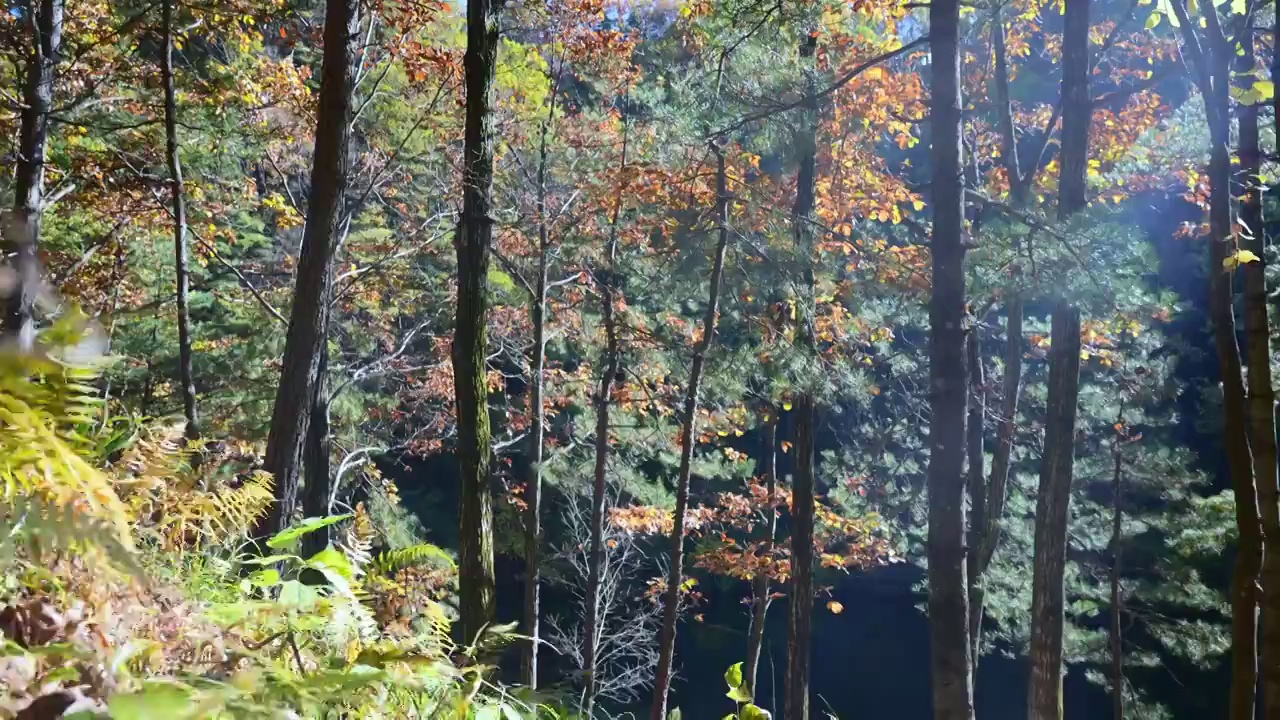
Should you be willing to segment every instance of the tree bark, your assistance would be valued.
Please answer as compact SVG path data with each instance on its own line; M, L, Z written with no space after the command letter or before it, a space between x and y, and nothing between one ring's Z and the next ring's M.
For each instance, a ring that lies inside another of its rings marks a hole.
M40 238L47 142L54 83L61 54L65 0L27 0L23 3L21 21L30 26L30 43L23 82L23 107L21 111L17 161L14 178L15 206L15 226L12 237L6 244L14 255L12 263L17 285L10 289L5 305L2 327L6 334L16 337L20 349L30 349L35 343L34 309L39 280L37 253Z
M982 361L981 338L975 327L966 338L967 361L970 371L969 384L966 449L968 466L967 487L971 511L969 534L970 553L967 558L967 577L970 606L970 618L969 629L971 649L971 671L975 687L980 655L981 628L983 613L983 591L980 581L985 568L981 567L980 551L987 522L987 489L985 479L984 439L985 429L985 371Z
M1089 38L1090 20L1090 0L1073 0L1065 4L1062 58L1063 74L1061 96L1062 107L1061 168L1059 190L1059 216L1063 220L1087 206L1087 173L1089 138L1092 114L1089 77L1091 58Z
M256 530L258 537L267 537L287 527L298 503L301 463L320 376L324 346L327 340L332 267L339 236L339 226L349 173L348 151L354 77L360 51L359 0L327 0L322 69L310 195L279 385L277 389L264 464L275 480L275 502Z
M771 599L770 576L760 573L752 580L751 617L744 673L744 683L754 698L760 655L763 647L765 626ZM770 407L762 425L764 453L762 467L767 493L771 503L776 491L777 443L776 439L778 418L775 408ZM766 509L764 537L761 552L771 556L776 536L777 520L777 509L771 504Z
M455 240L458 269L458 295L452 357L454 372L458 430L457 454L461 471L460 530L460 627L464 643L474 642L482 629L493 618L495 588L492 507L490 473L492 449L487 389L487 322L489 306L488 273L493 224L492 216L493 148L495 140L492 89L497 65L498 31L498 7L490 0L473 0L467 3L467 47L464 57L465 83L465 120L462 212Z
M934 0L930 5L932 157L933 170L932 289L930 304L929 364L930 368L930 451L927 478L929 502L928 537L928 571L933 709L935 720L971 720L974 716L967 582L967 548L964 466L967 383L964 330L965 296L963 225L963 198L959 32L959 3L955 0Z
M320 349L320 358L314 400L310 408L311 417L305 442L303 472L305 478L303 498L304 517L324 517L331 513L329 502L333 492L333 478L331 471L330 397L328 393L328 350L326 342ZM308 557L330 546L334 536L333 526L325 526L302 536L303 555Z
M789 611L784 716L786 720L808 720L810 708L810 687L812 634L815 494L814 445L816 405L812 387L801 387L794 407L795 462L793 476L790 543L791 577L788 607ZM804 260L803 283L804 296L796 301L802 310L799 314L800 351L812 356L815 351L814 311L812 305L816 299L813 257L816 251L813 215L816 199L816 158L818 115L815 80L808 68L807 96L795 138L798 171L795 200L791 220L794 247ZM810 63L817 53L816 35L810 35L801 49L801 62Z
M1053 310L1045 436L1035 520L1030 650L1029 655L1028 720L1062 720L1062 645L1065 606L1063 581L1066 557L1067 531L1072 475L1080 358L1080 315L1077 308L1063 302Z
M1260 576L1262 586L1260 656L1264 718L1280 719L1280 500L1278 496L1277 449L1275 415L1275 396L1272 381L1264 221L1259 173L1262 155L1259 137L1259 105L1237 103L1240 171L1239 185L1242 249L1252 251L1258 259L1242 265L1244 304L1244 332L1248 356L1247 391L1249 442L1263 537L1276 543L1267 542L1261 559ZM1256 63L1252 31L1245 30L1240 33L1243 54L1235 56L1239 73L1252 73ZM1242 82L1251 87L1255 79L1251 74L1241 75ZM1241 26L1249 28L1251 17L1241 17ZM1218 265L1212 271L1220 274L1225 271Z
M192 362L191 322L189 308L189 280L186 206L177 132L177 112L176 89L173 56L174 0L163 0L162 5L162 79L164 87L164 120L166 135L166 150L174 225L173 229L175 253L176 307L179 342L179 377L188 440L200 436Z
M1254 475L1245 387L1235 324L1232 273L1224 270L1223 261L1230 257L1232 244L1229 96L1230 70L1234 57L1217 20L1217 11L1210 2L1203 7L1209 48L1202 47L1184 0L1172 0L1171 6L1178 19L1183 38L1183 52L1191 61L1193 77L1204 98L1206 117L1210 132L1210 233L1209 302L1223 395L1223 442L1235 500L1235 511L1239 538L1231 586L1232 626L1232 668L1229 717L1233 720L1252 720L1255 714L1258 661L1257 615L1260 591L1257 583L1263 555L1263 539L1259 516L1259 494Z
M1110 572L1110 616L1109 641L1111 668L1111 686L1113 710L1113 720L1124 720L1124 664L1122 636L1123 599L1121 586L1123 526L1122 487L1123 469L1122 438L1118 433L1113 446L1112 519L1112 528L1110 544L1112 557ZM1120 428L1124 428L1124 406L1122 401L1117 423Z
M702 337L695 345L682 410L681 451L676 490L676 504L670 541L669 569L664 602L654 700L651 711L651 720L665 720L667 700L673 665L684 557L685 514L688 508L692 457L695 440L700 387L707 353L712 345L718 324L718 312L725 259L731 234L729 224L731 197L728 189L725 159L722 150L712 145L717 161L717 204L718 238L712 261L707 307L703 318Z
M607 467L609 448L610 409L613 388L620 370L621 358L617 323L614 315L617 241L616 220L621 201L619 196L607 252L609 265L600 281L600 297L602 317L606 332L606 349L596 398L595 461L591 508L590 553L588 569L587 600L584 635L585 646L583 651L586 686L584 693L584 717L591 719L598 686L596 681L597 651L600 645L600 621L601 587L604 559L603 541L607 484ZM624 144L622 165L626 165L626 149Z
M524 633L530 639L524 650L522 666L522 683L535 690L538 683L538 654L540 627L540 560L543 532L541 524L542 466L544 454L544 405L547 304L550 238L546 209L546 175L548 167L548 132L555 113L559 74L553 78L548 114L541 128L537 182L536 208L539 249L537 275L530 307L534 338L530 369L528 474L526 479L525 548L526 582L524 604Z
M1015 207L1019 207L1025 203L1028 183L1023 182L1018 152L1018 145L1014 126L1009 87L1010 81L1007 54L1005 29L1002 14L1003 5L997 5L993 11L992 26L993 47L995 64L996 98L997 121L1002 141L1001 156L1010 187L1010 196Z

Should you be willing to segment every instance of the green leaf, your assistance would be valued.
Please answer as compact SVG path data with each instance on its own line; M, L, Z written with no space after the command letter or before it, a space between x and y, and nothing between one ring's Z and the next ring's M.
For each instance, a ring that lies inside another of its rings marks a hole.
M677 707L670 709L667 720L682 720L682 715L681 710Z
M725 695L737 703L750 703L753 699L752 695L745 686L731 688Z
M282 583L278 600L280 604L293 607L304 608L309 607L319 599L319 594L316 589L297 580L290 580Z
M333 525L351 517L350 513L342 515L319 518L314 517L305 519L294 525L282 531L267 541L266 545L273 549L283 549L292 548L305 535L327 526Z
M1153 12L1148 18L1145 24L1146 29L1150 30L1155 28L1159 25L1162 15L1157 12Z
M739 714L739 720L771 720L771 715L768 711L749 703L742 708Z
M113 695L108 701L108 710L112 720L151 720L155 718L170 718L177 720L189 716L196 707L190 690L178 685L167 683L153 683L140 692Z
M742 662L738 662L730 667L725 673L724 676L726 682L730 688L739 688L743 683Z
M270 587L274 586L281 581L281 576L278 570L274 568L266 568L250 575L248 581L251 586L258 587Z
M354 579L354 570L345 554L331 546L320 551L307 560L307 566L323 572L327 569L342 576L345 580L350 581Z

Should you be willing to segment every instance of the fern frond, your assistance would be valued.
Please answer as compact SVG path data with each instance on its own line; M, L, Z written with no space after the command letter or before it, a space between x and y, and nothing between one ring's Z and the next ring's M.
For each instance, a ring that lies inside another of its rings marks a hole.
M132 548L121 542L115 526L97 517L78 511L74 506L53 504L34 497L23 497L0 506L0 568L20 554L33 562L39 562L44 553L52 551L65 551L80 554L101 551L110 564L133 575L139 575L143 573Z
M372 550L377 533L377 529L363 503L357 503L352 521L348 525L343 537L339 544L353 567L358 574L363 574L365 570L373 561Z
M113 526L120 542L127 547L131 545L129 513L106 476L83 459L58 431L57 423L45 405L32 404L15 394L6 391L23 385L10 382L0 389L0 480L3 484L3 496L12 503L23 497L41 497L58 506L75 506Z
M265 472L255 472L238 487L231 489L222 489L212 493L212 504L222 517L220 524L227 536L237 536L249 531L257 521L267 513L274 499L274 482L272 476Z
M447 552L437 546L426 542L400 549L387 551L380 554L376 560L375 567L382 575L390 575L403 568L427 566L442 567L452 570L456 569L455 561Z

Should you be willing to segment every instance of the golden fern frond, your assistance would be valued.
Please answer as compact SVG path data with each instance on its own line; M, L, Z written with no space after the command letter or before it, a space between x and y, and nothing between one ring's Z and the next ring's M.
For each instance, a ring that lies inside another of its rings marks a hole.
M167 487L163 493L151 499L147 515L159 518L156 526L167 547L174 548L182 546L223 543L244 536L268 510L273 500L273 480L266 472L258 472L249 477L238 487L225 487L212 491L205 491L190 487Z
M422 543L408 547L384 552L379 555L375 563L375 568L383 575L390 575L403 568L412 567L429 566L442 567L452 570L456 569L456 565L453 559L448 553L437 546L427 543Z
M29 560L38 563L44 553L52 551L66 551L80 554L101 551L109 563L134 575L143 574L132 549L122 543L114 526L97 517L78 511L73 506L52 504L35 497L20 497L0 506L0 567L20 553Z
M375 526L363 502L356 504L352 520L348 526L340 544L356 572L361 573L373 562L372 550L377 531Z
M128 511L106 476L83 459L56 430L56 425L45 407L30 404L19 397L0 388L0 479L3 483L4 497L12 503L23 497L40 497L59 507L74 507L113 526L120 542L127 547L131 545Z
M116 464L125 469L139 480L169 482L175 477L179 464L185 460L189 452L184 441L185 425L180 423L161 426L147 426L142 429Z

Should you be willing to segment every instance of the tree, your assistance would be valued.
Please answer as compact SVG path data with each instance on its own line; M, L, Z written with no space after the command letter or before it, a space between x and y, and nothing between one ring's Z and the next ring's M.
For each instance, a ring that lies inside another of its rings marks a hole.
M619 282L618 249L618 224L626 188L625 177L627 166L628 128L625 116L620 157L620 174L609 230L609 237L605 252L607 267L598 273L601 316L606 336L606 344L595 400L596 409L595 454L589 532L589 548L583 640L584 670L586 674L586 688L583 694L583 711L590 718L596 697L598 685L596 675L601 638L602 617L601 610L605 555L605 510L607 487L607 469L610 445L610 408L622 361L618 323L615 312L619 297L615 286Z
M187 214L182 169L179 152L177 105L173 58L174 42L174 0L162 0L162 80L164 87L164 119L166 139L166 154L170 176L169 182L172 206L175 262L176 302L179 342L179 374L184 415L187 423L186 432L189 439L199 436L199 424L192 364L192 347L190 309L187 228Z
M1048 409L1036 513L1032 592L1028 720L1061 720L1063 709L1062 686L1062 649L1065 606L1064 581L1075 440L1075 426L1079 380L1080 310L1062 301L1053 310ZM1066 220L1087 206L1087 178L1089 134L1092 117L1092 102L1090 93L1089 2L1084 0L1067 5L1064 20L1061 102L1063 106L1063 121L1059 189L1059 220Z
M1080 314L1075 307L1062 302L1053 311L1050 358L1049 400L1036 512L1029 661L1028 718L1036 720L1058 720L1062 712L1062 641L1065 604L1063 582L1065 568L1068 515L1074 454L1076 409L1079 383L1080 344Z
M814 538L816 401L811 387L802 387L796 403L794 424L796 459L793 487L791 550L792 575L788 622L785 719L790 720L807 720L809 716L809 697L813 582ZM801 350L812 354L815 350L814 309L808 306L816 298L813 259L815 249L814 213L818 119L816 90L812 67L807 67L818 50L816 36L808 35L799 53L806 75L805 100L794 136L794 151L798 166L795 198L790 217L795 249L803 259L801 295L796 302L804 308L798 320Z
M490 474L492 444L488 406L487 351L486 325L489 305L488 275L492 227L492 201L494 124L492 93L498 53L498 7L490 0L467 4L467 48L464 60L466 113L463 167L463 205L455 239L458 268L458 296L452 354L458 429L458 455L461 472L460 545L461 631L464 641L473 642L494 613L494 574L492 509Z
M731 235L729 222L732 197L729 193L724 151L713 143L710 150L716 157L717 240L712 256L707 304L704 313L700 339L694 345L681 413L680 458L676 486L676 502L673 526L670 535L669 568L663 607L663 619L651 720L664 720L673 662L683 570L685 534L685 518L689 505L689 488L703 371L707 355L716 335L719 316L720 293L726 256Z
M1245 93L1237 99L1239 169L1237 191L1240 197L1239 224L1239 264L1243 278L1243 297L1244 333L1247 355L1247 386L1248 440L1258 498L1260 522L1268 547L1264 549L1260 570L1262 586L1261 631L1261 666L1264 718L1280 718L1280 604L1280 493L1278 468L1269 307L1266 272L1267 264L1260 167L1263 155L1260 145L1259 118L1260 100L1255 101L1250 95L1259 73L1254 39L1253 12L1247 12L1235 17L1239 31L1233 42L1236 61L1235 77L1239 77ZM1212 266L1211 272L1222 274L1228 269ZM1252 262L1246 261L1245 252L1252 253Z
M1223 32L1216 7L1208 2L1200 9L1205 25L1203 42L1184 0L1171 0L1172 21L1177 23L1183 39L1183 49L1191 60L1193 80L1202 94L1210 138L1209 186L1210 310L1221 379L1223 434L1230 477L1235 494L1236 518L1239 540L1231 588L1232 624L1232 678L1230 710L1231 720L1247 720L1254 717L1258 665L1257 648L1258 578L1263 559L1263 536L1258 511L1266 493L1256 482L1248 419L1249 413L1235 323L1231 265L1231 184L1229 94L1231 67L1235 55ZM1267 705L1280 713L1280 702ZM1280 669L1273 661L1269 667Z
M771 576L766 572L758 572L752 580L751 609L747 651L743 674L745 688L754 695L756 689L759 661L765 638L765 624L772 599ZM765 488L769 498L777 493L777 437L778 417L775 409L769 408L763 422L761 472L765 480ZM767 557L773 554L777 531L777 512L771 503L765 510L765 522L762 531L763 543L759 553Z
M18 16L29 32L22 84L22 107L14 182L15 228L10 240L14 246L14 285L9 291L3 319L3 329L17 339L20 348L30 348L34 342L35 329L34 312L39 280L37 253L41 231L41 217L44 211L44 184L48 137L55 79L62 51L65 0L25 0L18 9Z
M928 473L928 550L930 635L934 717L938 720L970 720L974 714L966 564L967 544L963 470L967 388L967 371L965 359L965 293L963 219L963 195L959 29L959 3L954 0L934 0L929 9L932 76L930 111L932 127L932 291L929 304L930 427Z
M333 262L339 238L343 201L348 182L348 150L354 74L360 51L359 0L327 0L325 18L325 42L307 218L299 262L281 375L276 395L264 465L275 477L275 502L258 526L259 537L268 536L287 526L297 504L302 457L321 376L322 358L328 334Z

